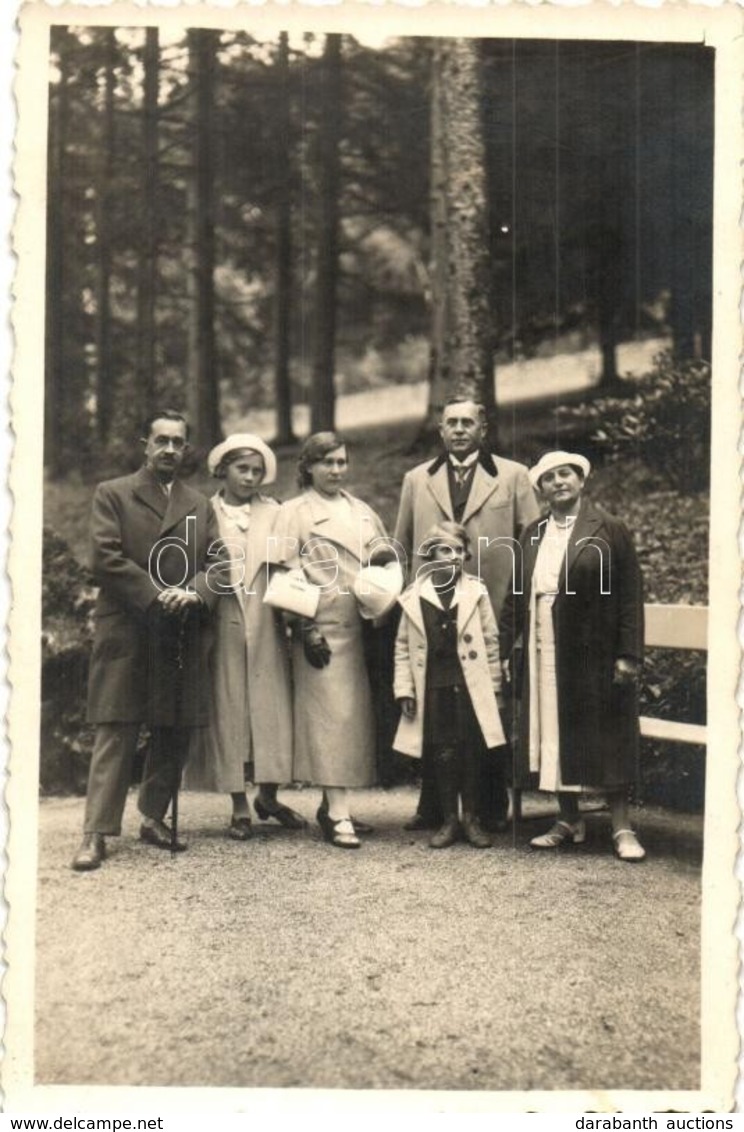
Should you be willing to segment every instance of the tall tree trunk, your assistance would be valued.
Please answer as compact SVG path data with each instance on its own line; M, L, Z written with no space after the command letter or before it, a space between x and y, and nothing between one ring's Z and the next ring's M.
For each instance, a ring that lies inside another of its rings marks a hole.
M445 38L434 41L432 64L432 151L431 155L432 259L432 381L427 422L431 422L449 393L463 393L486 405L490 439L495 440L496 425L488 254L489 240L484 136L481 116L482 94L482 70L479 40Z
M431 61L430 124L430 273L431 335L429 363L429 402L425 432L433 432L436 428L439 413L450 391L450 358L444 347L451 318L447 272L449 253L448 228L448 175L447 152L443 136L443 97L441 68L435 66Z
M45 333L45 404L44 459L50 475L56 479L64 470L63 438L64 434L63 421L65 406L65 321L64 298L66 294L66 279L64 245L64 228L65 224L64 193L67 169L67 137L69 125L69 83L70 69L67 50L67 30L63 27L52 28L52 47L57 52L59 71L56 95L50 102L50 132L47 189L48 208L47 235Z
M275 363L276 445L287 445L294 442L290 374L290 329L292 266L291 195L291 156L290 135L291 113L289 83L289 55L288 32L280 32L276 62L278 93L276 123L276 287L275 310Z
M112 261L110 206L112 199L112 183L115 152L115 114L114 109L116 50L115 29L111 27L104 30L104 96L101 157L96 199L97 300L96 305L96 418L98 437L101 444L105 444L109 436L114 396L111 342L111 307L110 296Z
M157 213L159 167L158 151L159 32L157 27L148 27L146 31L143 57L142 166L141 192L142 196L142 224L138 255L136 368L136 393L139 417L144 420L155 408L155 308L157 289L158 222Z
M219 390L216 368L214 317L214 274L215 252L214 211L214 159L213 142L214 116L214 81L218 32L205 29L191 29L188 33L190 68L194 102L194 135L190 217L192 228L190 286L192 300L189 327L189 363L188 407L194 443L200 447L210 447L220 439Z
M334 385L338 256L339 195L340 179L339 143L342 123L342 80L341 35L329 33L326 37L322 63L319 109L318 176L319 187L316 265L316 291L311 388L311 428L313 432L335 428L335 389Z
M594 218L586 227L589 296L593 306L601 357L599 389L609 393L618 385L617 348L623 309L623 287L628 249L624 233L624 201L635 202L634 167L631 132L633 76L627 63L611 54L601 52L586 60L587 113L591 124L594 116L593 135L600 143L587 160L588 198L593 202ZM619 90L628 90L627 98L618 97Z

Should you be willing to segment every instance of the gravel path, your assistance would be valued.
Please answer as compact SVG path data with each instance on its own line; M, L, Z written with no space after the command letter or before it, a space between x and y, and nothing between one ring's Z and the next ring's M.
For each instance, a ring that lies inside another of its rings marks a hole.
M110 841L110 860L95 874L74 874L68 867L82 823L82 799L54 799L41 802L38 909L36 1082L40 1083L450 1089L696 1089L699 1085L699 942L702 818L644 809L638 823L650 857L640 866L621 864L610 854L608 815L590 814L587 844L580 849L538 854L527 845L540 823L523 822L516 849L505 834L489 852L461 845L441 853L427 849L425 834L406 834L400 827L414 807L414 792L403 788L358 794L354 810L377 827L358 853L344 853L321 842L316 825L299 834L260 824L252 843L234 843L223 836L228 800L194 793L182 796L182 823L191 840L190 851L177 857L138 843L134 797L128 804L123 838ZM316 790L290 794L291 803L311 819L319 800Z

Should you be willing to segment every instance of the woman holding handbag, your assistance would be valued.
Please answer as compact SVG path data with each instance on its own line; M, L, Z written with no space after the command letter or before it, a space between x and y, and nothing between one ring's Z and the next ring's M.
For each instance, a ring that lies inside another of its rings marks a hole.
M381 520L367 504L342 489L348 473L348 456L345 441L333 431L311 435L304 444L298 460L298 478L301 494L283 504L274 530L279 560L291 568L299 568L320 593L315 617L293 619L294 742L296 779L323 786L323 799L316 815L325 841L344 849L358 848L361 823L352 821L347 791L375 783L375 726L369 680L365 664L361 612L353 587L363 567L376 560L375 551L387 537Z
M233 814L226 833L234 840L247 841L253 834L246 790L246 764L251 764L248 777L260 785L253 806L260 820L274 819L286 828L299 829L306 824L302 816L277 800L277 785L293 781L290 672L288 644L283 618L263 601L271 566L273 529L281 504L260 490L276 480L276 459L270 448L256 435L244 433L231 435L208 454L208 470L223 484L212 500L221 536L206 578L211 588L220 594L215 617L215 640L210 663L211 701L209 726L198 742L186 769L185 788L230 793Z

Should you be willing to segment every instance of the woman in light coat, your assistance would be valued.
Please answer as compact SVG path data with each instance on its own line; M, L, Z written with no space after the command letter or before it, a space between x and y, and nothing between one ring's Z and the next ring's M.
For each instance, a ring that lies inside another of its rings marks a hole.
M264 601L272 555L271 535L281 504L258 490L276 480L276 460L270 448L254 434L234 434L213 449L208 458L209 471L224 484L211 500L219 527L221 556L210 566L207 577L211 591L220 594L215 617L215 639L210 668L211 696L209 727L198 743L187 769L186 788L230 793L233 812L227 835L236 840L247 840L253 835L246 791L246 764L251 764L249 778L260 785L253 806L260 819L273 818L287 828L300 829L305 823L301 816L277 800L277 785L293 781L290 666L288 643L282 618Z
M320 588L319 603L315 619L296 619L293 623L294 741L296 779L323 786L323 800L316 815L325 839L338 848L358 848L360 844L349 808L348 789L371 786L375 781L375 725L369 679L365 664L361 617L353 586L361 568L374 558L374 550L386 537L382 521L366 503L342 490L349 466L344 439L332 431L311 435L303 446L298 463L298 481L303 493L283 504L275 528L278 557L289 567L300 567L309 582Z
M497 625L486 587L476 578L463 572L463 565L469 554L469 536L462 525L443 520L430 529L419 551L425 563L413 583L399 599L402 614L395 645L394 695L401 708L401 718L393 746L398 752L421 759L425 743L431 755L444 823L429 841L432 848L447 848L462 835L473 847L486 848L493 844L478 822L479 789L483 776L483 759L501 757L492 750L506 744L498 708L501 686ZM462 800L462 825L457 811Z
M508 661L514 645L523 638L521 670L514 673L516 687L521 690L520 732L515 785L557 792L560 817L550 830L532 840L532 847L541 849L585 841L585 826L577 808L581 791L599 790L606 795L611 811L613 843L617 856L626 861L640 861L646 854L629 824L628 791L638 772L639 740L638 685L644 638L642 576L630 533L623 523L583 496L590 465L583 455L558 451L545 454L529 474L549 507L549 517L532 524L522 535L523 586L508 595L500 620L501 653Z

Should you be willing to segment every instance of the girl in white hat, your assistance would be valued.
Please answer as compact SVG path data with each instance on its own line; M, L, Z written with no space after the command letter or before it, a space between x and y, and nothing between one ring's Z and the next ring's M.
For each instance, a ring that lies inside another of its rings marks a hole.
M231 794L232 816L227 832L231 839L247 841L253 834L246 790L245 764L251 764L250 778L259 784L253 807L261 820L272 818L287 828L298 829L305 825L303 817L277 800L277 786L293 780L292 707L288 649L283 620L263 599L267 586L273 528L281 504L258 490L276 480L276 459L270 448L255 434L241 433L230 436L209 453L208 469L223 484L212 500L219 526L224 556L209 569L208 583L222 595L217 607L210 676L212 684L210 725L188 765L185 784L192 789L205 789Z
M463 563L469 555L469 536L462 525L444 520L430 529L418 553L426 560L414 582L399 599L403 611L396 641L394 695L401 708L401 720L393 745L401 753L421 758L425 743L431 755L444 823L428 842L432 848L447 848L462 837L475 848L490 848L492 841L477 819L483 759L502 757L492 749L506 744L499 712L501 677L497 628L488 592L479 579L463 572ZM462 801L462 820L458 813Z

